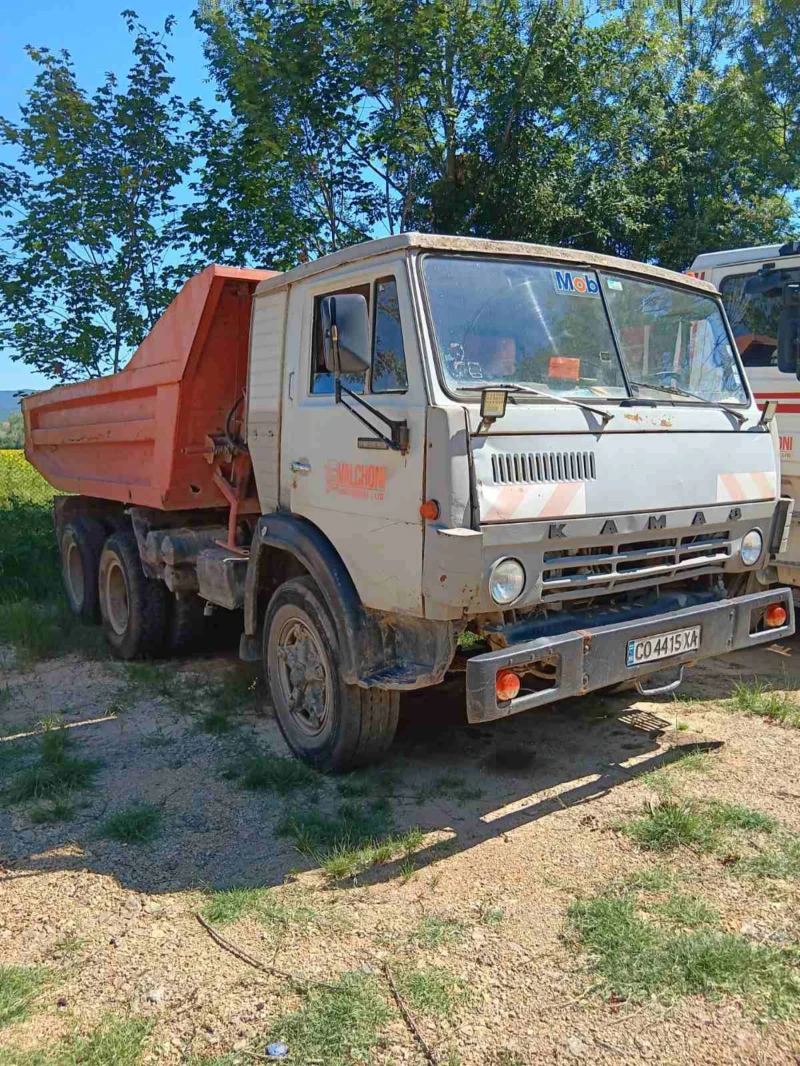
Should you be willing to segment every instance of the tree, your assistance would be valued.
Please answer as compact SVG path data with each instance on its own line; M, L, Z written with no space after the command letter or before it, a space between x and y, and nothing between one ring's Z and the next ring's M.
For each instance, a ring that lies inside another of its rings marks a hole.
M17 123L0 119L0 142L16 153L16 161L0 169L0 198L5 205L0 233L0 343L17 359L62 382L120 369L127 354L153 325L192 265L178 256L183 244L176 194L191 167L194 155L187 106L173 93L166 42L174 21L168 18L161 33L149 32L130 11L123 13L132 37L133 63L123 87L112 73L91 97L79 86L69 53L32 48L27 51L39 70Z
M594 6L577 0L239 0L235 5L207 7L198 20L221 99L230 104L231 118L219 159L209 155L198 205L207 226L198 246L246 251L251 261L287 263L339 247L364 235L413 228L573 245L685 267L700 249L769 240L788 227L792 208L786 194L788 146L796 144L795 22L779 15L797 0L626 0ZM254 209L272 224L264 231L250 227ZM212 208L222 186L227 210L222 218ZM771 119L764 129L759 94L769 101ZM760 20L752 16L751 3L768 11ZM776 148L779 131L787 150Z
M21 449L24 445L24 422L22 414L18 411L9 415L7 419L0 422L0 449Z

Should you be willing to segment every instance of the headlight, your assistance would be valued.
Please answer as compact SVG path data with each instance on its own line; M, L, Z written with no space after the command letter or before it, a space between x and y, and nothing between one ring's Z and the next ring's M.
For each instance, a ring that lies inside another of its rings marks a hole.
M493 600L500 605L505 605L509 604L518 598L522 592L525 584L525 572L523 566L518 560L511 558L506 558L495 563L491 571L489 581L489 589Z
M756 564L762 555L763 547L763 539L759 530L753 529L746 534L742 539L740 550L740 556L743 563L747 566L752 566Z

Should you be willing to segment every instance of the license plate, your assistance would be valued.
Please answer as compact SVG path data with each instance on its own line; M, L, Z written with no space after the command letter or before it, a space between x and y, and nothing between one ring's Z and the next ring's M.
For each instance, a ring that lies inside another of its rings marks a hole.
M647 638L636 639L628 641L626 660L627 666L632 667L644 663L698 650L700 645L701 626L695 626L652 636Z

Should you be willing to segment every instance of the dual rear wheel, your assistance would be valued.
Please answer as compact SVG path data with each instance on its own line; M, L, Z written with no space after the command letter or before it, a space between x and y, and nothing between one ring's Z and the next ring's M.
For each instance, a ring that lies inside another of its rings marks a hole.
M60 544L63 582L68 603L74 615L85 623L101 622L114 655L127 660L185 652L199 642L204 628L203 602L197 595L173 596L162 582L148 578L143 571L135 535L130 530L108 534L102 523L95 519L80 517L67 522L61 531Z
M316 583L308 575L288 580L275 591L267 608L263 632L263 660L273 705L281 731L293 752L319 769L336 772L377 761L389 750L397 728L400 692L348 684L341 678L339 643L332 618ZM64 526L61 536L62 571L66 593L72 612L84 622L101 621L113 653L124 660L157 656L185 649L197 640L203 625L203 602L196 596L175 598L162 582L146 577L133 531L106 533L100 521L81 517Z

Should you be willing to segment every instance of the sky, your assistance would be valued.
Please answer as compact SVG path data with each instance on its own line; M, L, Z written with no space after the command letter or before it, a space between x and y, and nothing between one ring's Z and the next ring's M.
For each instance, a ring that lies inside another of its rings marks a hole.
M192 10L197 6L195 0L129 0L117 4L104 0L27 0L10 6L0 22L0 115L12 121L19 118L19 108L35 76L35 67L24 51L25 45L45 46L55 51L65 48L73 57L79 84L91 93L109 70L123 76L130 65L130 38L119 12L127 8L133 9L147 27L161 26L168 15L173 14L178 19L168 46L175 58L173 70L177 78L176 89L184 98L199 96L208 104L213 103L213 89L207 82L200 37L191 20ZM7 353L0 351L0 390L48 388L49 381L18 362L13 362Z

